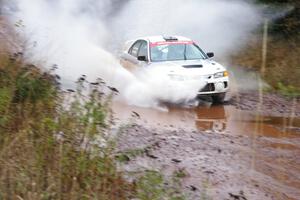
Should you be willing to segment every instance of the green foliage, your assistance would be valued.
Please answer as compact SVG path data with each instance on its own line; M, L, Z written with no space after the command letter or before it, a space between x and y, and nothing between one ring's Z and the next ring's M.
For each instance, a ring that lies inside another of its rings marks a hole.
M299 97L300 95L300 89L295 87L291 85L286 86L282 83L280 81L277 85L278 91L283 95L289 97Z
M138 180L137 185L138 198L142 200L159 200L163 199L165 192L163 185L164 182L163 177L159 172L155 171L148 171Z
M168 181L164 179L164 176L160 173L161 172L148 170L139 178L136 184L137 190L137 197L141 200L159 200L163 199L174 200L183 200L185 199L184 195L182 195L179 188L180 188L180 184L178 178L179 177L173 177L173 179Z
M131 149L124 151L120 153L115 156L118 161L121 162L126 162L130 161L131 158L136 158L134 157L140 156L144 154L146 150L146 148L142 149Z
M270 35L268 40L267 57L266 67L264 76L264 80L272 87L279 91L286 91L282 93L288 94L295 90L300 87L300 67L299 69L300 58L299 56L300 50L299 46L300 40L295 37L288 37L279 39L274 36ZM236 55L232 57L233 63L238 66L246 66L255 69L256 71L260 71L261 65L261 35L255 35L255 39L250 42L244 50L240 51ZM282 87L289 87L288 92ZM297 94L297 92L292 92L293 93Z
M174 173L174 177L177 178L185 178L187 175L186 171L183 169L178 169L180 170L176 170Z
M10 103L12 99L12 95L10 89L6 87L2 87L4 88L0 88L0 127L2 127L6 125L9 120L9 116L8 114Z
M46 100L51 97L55 91L51 82L47 80L48 76L37 76L31 73L30 71L26 70L21 70L18 74L16 78L16 88L14 100L16 103L21 102L30 101L31 103L35 103L38 101Z
M209 187L209 183L208 180L204 181L202 184L201 199L202 200L212 200L212 198L208 195L208 191L207 191Z
M266 82L281 93L285 95L299 96L296 88L300 88L300 70L299 66L300 60L300 33L300 0L258 0L255 2L269 5L268 6L268 12L277 14L278 10L283 10L289 7L289 11L276 18L269 21L268 34L267 61L264 77ZM260 71L262 60L261 61L262 49L262 32L257 32L251 39L243 50L238 52L233 58L233 63L239 66L245 66L254 68Z
M119 162L123 163L128 162L130 161L130 157L128 155L124 154L119 154L115 156L115 159Z
M130 199L135 193L135 187L123 179L121 173L117 171L115 161L112 155L112 143L108 133L111 122L109 109L110 95L103 95L102 90L103 85L90 86L88 94L84 94L85 81L79 81L77 91L72 94L61 95L56 82L55 75L44 73L32 65L25 65L21 57L1 58L0 77L0 133L0 199L105 199Z

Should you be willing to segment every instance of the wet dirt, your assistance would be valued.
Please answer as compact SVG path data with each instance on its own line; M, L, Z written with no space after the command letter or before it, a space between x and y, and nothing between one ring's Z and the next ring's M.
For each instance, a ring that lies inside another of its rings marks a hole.
M167 180L171 180L177 170L185 170L186 176L180 179L180 191L189 199L200 199L204 196L214 199L300 199L300 130L299 105L296 101L292 101L279 97L266 97L261 109L257 111L258 98L250 98L247 102L234 99L221 106L215 106L203 101L199 107L188 108L169 106L168 110L148 109L128 106L119 102L114 102L113 107L116 117L124 124L128 124L127 128L122 130L118 139L118 153L139 149L146 149L143 154L136 156L129 156L129 161L120 165L127 173L133 173L145 170L156 170L164 174ZM282 112L282 104L286 108ZM246 94L252 97L254 95Z
M197 107L187 108L170 106L165 110L154 109L129 106L120 102L114 102L113 106L115 114L115 116L123 122L129 119L137 121L141 124L147 127L182 129L186 130L213 131L219 133L239 135L246 135L251 136L255 134L257 136L263 136L279 138L284 137L299 137L299 131L297 131L300 127L300 118L291 115L287 116L266 116L262 115L258 112L246 110L241 110L232 105L212 105L208 102L204 103Z

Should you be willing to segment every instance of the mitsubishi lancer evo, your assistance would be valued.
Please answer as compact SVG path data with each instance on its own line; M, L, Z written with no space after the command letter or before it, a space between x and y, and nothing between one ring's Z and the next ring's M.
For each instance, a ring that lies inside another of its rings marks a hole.
M184 81L194 77L202 78L205 83L204 87L199 88L197 97L206 96L211 96L213 103L223 103L224 101L225 95L229 88L229 80L228 73L225 67L210 59L215 56L213 52L205 53L193 40L179 36L163 37L165 36L152 36L150 37L144 37L126 42L124 51L121 55L121 62L124 67L130 70L141 67L164 66L164 69L169 69L161 71L167 75L171 80L180 82L184 85Z

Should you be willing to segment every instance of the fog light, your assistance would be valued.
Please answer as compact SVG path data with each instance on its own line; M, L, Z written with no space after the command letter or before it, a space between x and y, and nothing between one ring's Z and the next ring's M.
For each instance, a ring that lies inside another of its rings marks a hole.
M225 86L223 82L219 82L215 84L215 87L216 91L220 91L224 90Z
M224 71L223 74L224 77L228 77L229 76L228 71Z

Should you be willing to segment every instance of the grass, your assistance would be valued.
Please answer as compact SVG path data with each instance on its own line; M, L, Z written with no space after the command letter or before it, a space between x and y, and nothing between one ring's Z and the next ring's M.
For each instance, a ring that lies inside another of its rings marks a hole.
M163 199L164 195L165 197L164 183L164 179L162 175L159 172L155 171L147 171L138 181L137 183L138 187L137 186L138 195L137 195L139 199L144 200L158 200Z
M147 171L138 179L137 184L137 195L138 199L143 200L159 200L163 199L174 200L186 200L185 195L181 194L178 183L178 180L171 180L167 181L163 175L160 172L156 171L151 170Z
M286 96L293 97L300 97L300 78L300 65L299 67L300 59L300 47L299 49L300 40L299 36L293 36L282 38L279 36L274 36L270 35L267 42L268 47L268 51L266 57L266 67L264 71L264 79L273 89L275 91ZM261 71L262 56L261 55L261 46L262 40L259 35L255 35L252 39L244 49L233 56L232 59L233 64L254 69L257 71Z
M186 169L181 168L183 169L179 169L174 172L174 178L181 178L179 179L187 177L188 175L186 171L184 170Z
M281 16L275 19L269 20L268 27L266 34L267 43L266 47L262 48L262 42L264 37L262 29L255 32L247 45L243 50L236 53L232 58L233 64L240 66L249 67L261 72L261 65L263 61L262 50L266 48L266 56L264 73L262 74L264 79L272 86L274 90L285 96L292 97L300 97L300 65L300 38L299 33L300 27L299 18L300 6L299 1L293 0L257 0L258 3L262 3L268 6L270 12L276 12L275 10L271 11L275 6L277 9L284 8L289 5L293 9Z
M109 132L111 121L110 113L108 107L110 96L106 96L101 93L103 85L89 86L89 96L82 95L84 80L79 81L77 90L74 94L65 96L72 96L68 100L61 94L54 74L41 72L36 66L26 64L20 55L1 57L0 78L0 178L0 199L130 199L135 193L135 185L123 180L122 173L117 171L115 159L111 156L112 147L110 143Z
M279 93L280 93L285 96L292 98L300 97L300 88L292 85L287 85L287 86L282 83L283 82L278 82L277 86Z
M209 196L208 192L208 188L209 190L210 185L208 180L205 180L202 184L201 199L202 200L211 200L213 199Z
M146 150L146 148L144 149L130 149L119 153L114 157L120 162L126 162L130 161L130 159L140 156L144 154Z

